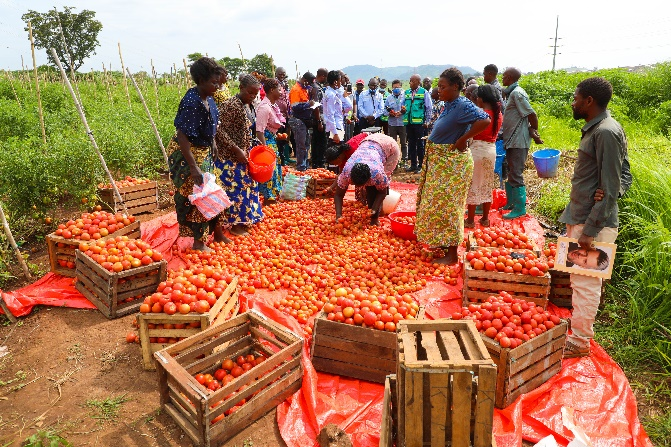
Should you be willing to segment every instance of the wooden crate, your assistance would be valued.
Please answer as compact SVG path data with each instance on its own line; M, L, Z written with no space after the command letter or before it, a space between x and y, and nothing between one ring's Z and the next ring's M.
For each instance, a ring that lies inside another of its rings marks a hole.
M322 310L315 318L311 351L312 363L316 370L333 374L345 376L377 383L384 383L386 375L395 373L397 368L397 342L395 333L327 320L326 315Z
M552 269L550 270L551 280L551 286L549 298L550 302L560 307L572 308L572 290L570 282L570 274L568 273Z
M169 315L164 313L138 313L137 319L140 341L143 357L143 366L145 370L155 370L155 364L153 353L168 347L168 343L151 342L151 338L177 338L188 337L204 330L211 326L215 326L238 314L239 306L239 300L238 278L236 276L227 287L223 293L207 313L201 314L190 313ZM157 328L152 326L166 324L187 324L186 328Z
M398 421L398 445L409 447L440 446L465 447L491 447L494 404L496 389L497 370L472 320L442 320L404 321L399 322L397 335L399 355L397 375Z
M267 318L255 310L251 310L201 332L156 353L161 409L172 417L198 447L218 446L237 434L301 388L303 372L301 362L303 346L303 339L291 331ZM219 368L223 359L244 355L249 353L262 354L269 356L265 361L211 394L195 380L194 375L200 373L212 373ZM237 404L242 399L249 400L236 411L213 424L213 420ZM244 386L247 388L230 396L234 392Z
M474 251L479 249L483 249L491 251L499 248L491 247L479 247L477 243L476 239L472 231L468 233L466 243L466 247L467 251ZM540 249L533 239L529 238L533 247L531 250L538 257L540 257L541 253ZM523 249L506 249L515 252L519 252L523 251Z
M496 342L483 334L481 336L493 361L498 365L498 371L496 381L496 407L500 409L506 408L511 404L522 394L534 390L560 371L562 363L563 353L568 327L567 321L562 320L560 324L540 335L522 344L515 349L503 348Z
M163 260L139 267L115 273L107 270L84 253L77 249L75 253L76 257L76 280L75 287L109 319L120 317L138 311L139 307L143 301L141 297L155 292L160 282L165 280L167 275L167 262Z
M464 274L463 305L467 306L469 302L480 302L485 301L490 295L496 295L501 291L506 291L510 293L512 297L534 302L538 305L546 309L550 290L550 274L548 273L542 276L535 276L512 273L506 273L497 271L475 270L466 259L464 254ZM539 297L531 297L522 294L537 294Z
M319 179L311 178L307 185L306 192L306 197L313 199L322 197L322 193L333 185L333 183L337 181L337 178L323 179Z
M158 183L153 181L148 183L119 188L119 192L125 204L129 214L134 215L158 209ZM109 207L114 213L123 211L123 207L116 197L112 188L99 189L97 193L100 200L100 204Z
M46 236L51 271L66 276L71 277L75 277L75 251L79 246L81 240L66 239L53 233ZM106 240L120 235L136 239L141 238L140 221L136 221L100 239Z
M383 406L382 417L382 423L380 433L380 438L379 447L394 447L397 443L397 429L398 425L397 414L398 414L397 385L396 374L386 376L384 384Z

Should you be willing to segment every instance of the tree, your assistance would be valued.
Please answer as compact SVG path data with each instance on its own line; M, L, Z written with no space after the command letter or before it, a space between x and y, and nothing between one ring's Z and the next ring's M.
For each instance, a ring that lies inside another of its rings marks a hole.
M233 58L225 57L217 61L225 67L228 73L228 78L236 80L239 75L244 72L246 68L245 63L241 58Z
M78 14L72 12L77 8L71 7L64 7L64 11L51 10L45 13L30 10L22 16L22 20L31 22L36 48L47 50L47 56L51 64L56 65L50 50L53 47L65 69L69 71L71 65L75 71L83 65L84 60L95 53L95 48L99 46L98 35L102 28L102 23L94 19L95 11L83 10ZM67 46L67 51L64 50L63 37ZM62 28L63 38L59 24L59 19ZM67 55L69 51L72 61Z
M203 57L203 54L198 52L193 52L195 53L188 54L187 57L188 61L192 63Z
M265 53L254 56L247 64L248 71L252 72L254 71L260 74L270 77L274 77L274 68L272 58Z

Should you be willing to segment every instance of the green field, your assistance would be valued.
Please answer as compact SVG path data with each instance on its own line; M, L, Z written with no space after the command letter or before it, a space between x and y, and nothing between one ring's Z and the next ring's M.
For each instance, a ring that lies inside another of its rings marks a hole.
M540 132L545 141L543 146L563 150L562 174L558 178L534 182L531 212L554 224L567 202L572 168L570 160L579 143L581 122L572 120L570 104L575 85L583 79L596 74L606 77L614 86L615 94L610 109L627 131L634 184L620 203L621 223L615 274L607 290L608 296L597 327L597 340L625 370L641 404L651 411L642 412L641 418L655 445L668 445L671 432L671 221L671 62L633 73L618 68L591 73L544 72L522 77L521 84L529 93L540 119ZM42 222L59 208L83 207L81 199L95 200L96 184L107 180L78 116L69 93L53 72L42 70L40 74L47 144L43 144L33 73L0 73L0 199L18 240L43 235L53 229ZM130 84L127 97L121 73L79 75L77 85L89 124L108 165L117 178L123 175L155 177L165 168L162 154L138 96ZM137 79L165 145L174 131L172 122L186 84L178 78L162 77L155 84L152 78L140 74ZM0 282L8 275L6 263L13 262L4 242L0 255Z

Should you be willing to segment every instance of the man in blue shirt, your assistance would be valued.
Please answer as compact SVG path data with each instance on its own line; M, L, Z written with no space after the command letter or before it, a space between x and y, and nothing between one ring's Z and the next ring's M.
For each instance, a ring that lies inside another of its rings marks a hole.
M353 112L354 130L353 135L358 135L361 131L362 128L360 123L359 118L358 106L359 98L364 89L364 79L358 79L355 85L356 89L354 93L353 104Z
M403 116L405 112L405 96L401 81L396 79L392 83L392 93L388 95L385 101L385 110L384 114L388 117L388 135L395 140L399 136L402 155L402 161L407 161L406 129L403 120Z
M358 96L357 105L359 133L360 133L361 129L374 126L381 127L380 117L384 114L384 101L382 96L378 90L379 83L377 79L371 78L368 84L369 89L364 91Z

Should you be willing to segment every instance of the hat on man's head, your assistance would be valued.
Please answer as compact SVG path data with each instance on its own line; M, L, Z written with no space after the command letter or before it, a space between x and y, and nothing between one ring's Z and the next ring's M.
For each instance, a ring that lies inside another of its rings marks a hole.
M307 81L311 83L315 80L315 75L308 71L309 72L305 72L305 74L301 77Z
M360 84L365 85L365 83L363 79L358 79L356 82L356 84Z

